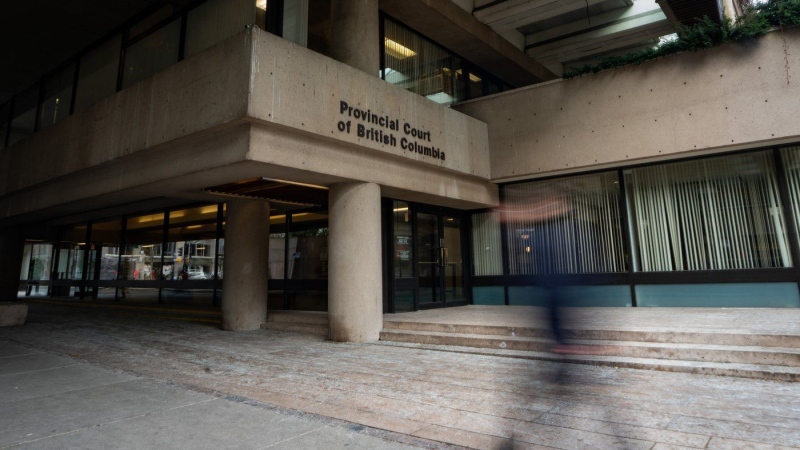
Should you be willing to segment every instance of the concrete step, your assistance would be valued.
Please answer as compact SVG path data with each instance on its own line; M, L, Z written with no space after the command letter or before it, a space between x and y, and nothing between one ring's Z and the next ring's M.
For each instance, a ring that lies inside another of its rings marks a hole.
M260 328L265 330L282 331L293 332L316 335L327 337L329 332L327 323L325 325L310 323L312 324L304 323L280 322L272 322L268 321L260 325Z
M267 321L269 323L285 323L308 324L323 325L327 327L329 322L327 312L303 311L289 311L275 310L268 312Z
M789 382L800 382L800 368L784 366L715 362L705 361L687 361L660 359L636 358L602 355L558 355L546 352L492 349L449 345L441 345L384 341L373 341L371 345L379 345L436 351L460 353L509 358L549 361L574 364L584 364L634 369L653 370L719 376L727 376L769 380Z
M800 348L800 335L738 333L734 332L689 332L661 329L633 329L603 330L579 329L565 330L565 336L570 339L585 340L599 340L641 342L721 345L791 348ZM549 329L537 327L514 327L490 325L458 324L384 320L384 330L422 331L479 335L518 337L532 337L547 338L550 334Z
M609 356L636 358L727 363L754 364L800 367L800 349L794 348L695 344L686 344L605 340L571 340L570 342L593 350L592 353L600 353ZM501 336L440 332L399 330L382 330L380 339L388 341L440 345L446 345L537 352L547 352L552 346L552 341L539 337L511 336Z

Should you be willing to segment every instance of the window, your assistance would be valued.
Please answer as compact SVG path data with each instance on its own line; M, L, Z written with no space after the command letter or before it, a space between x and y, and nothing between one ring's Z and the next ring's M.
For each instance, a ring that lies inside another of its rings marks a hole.
M179 57L179 51L181 24L181 19L176 19L131 45L125 51L124 69L122 87L126 88L164 69L177 62Z
M631 194L635 227L638 238L638 271L654 271L714 270L788 267L792 265L774 165L770 151L652 166L627 170L625 176Z
M244 30L246 26L255 22L256 5L253 0L209 0L188 12L185 51L185 58L193 55Z
M116 93L119 63L122 33L116 35L82 57L80 63L75 103L75 112L83 111L101 99Z
M603 173L509 185L504 188L506 203L523 212L507 225L507 234L510 274L518 275L557 273L584 274L622 272L626 271L620 223L619 198L620 193L616 172ZM541 245L554 245L559 248L547 267L536 266L545 259L536 257Z
M39 129L44 129L54 124L67 117L70 113L75 72L75 64L71 63L45 80L43 86L43 99L40 108Z

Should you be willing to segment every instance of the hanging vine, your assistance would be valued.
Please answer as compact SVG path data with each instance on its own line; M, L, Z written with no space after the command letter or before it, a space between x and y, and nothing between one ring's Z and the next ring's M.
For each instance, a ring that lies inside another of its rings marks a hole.
M675 54L689 51L694 52L714 47L727 42L747 43L755 40L773 28L782 29L800 24L800 0L768 0L762 3L746 5L744 13L734 22L724 21L721 25L704 16L699 22L691 26L679 24L676 28L677 38L662 43L654 47L620 56L598 57L598 63L577 68L573 67L564 73L563 78L568 79L609 69L641 64L648 61ZM788 48L785 48L787 77L788 83Z

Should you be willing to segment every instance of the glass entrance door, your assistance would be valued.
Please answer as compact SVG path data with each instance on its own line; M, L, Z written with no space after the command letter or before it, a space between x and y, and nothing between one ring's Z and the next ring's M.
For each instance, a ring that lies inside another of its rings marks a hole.
M386 311L396 313L451 306L468 304L468 294L466 273L469 269L466 257L465 226L466 220L460 211L394 200L384 199L385 223L384 250L387 257L385 261Z
M445 212L441 210L429 210L422 208L415 213L417 231L416 240L418 291L418 309L452 306L466 303L464 267L462 245L462 220L459 214Z

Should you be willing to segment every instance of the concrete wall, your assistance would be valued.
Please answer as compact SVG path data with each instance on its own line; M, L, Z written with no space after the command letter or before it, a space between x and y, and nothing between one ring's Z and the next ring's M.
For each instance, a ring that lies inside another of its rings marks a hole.
M800 141L800 29L771 32L753 44L746 45L730 44L703 52L682 54L647 63L565 81L556 81L461 104L455 108L489 124L492 180L499 181L609 167L709 153Z
M365 73L265 32L255 32L253 68L248 116L263 123L292 128L311 137L322 138L361 147L362 151L371 152L391 158L398 156L432 166L485 178L489 177L487 125L470 117L382 81L375 75ZM446 152L444 160L419 155L400 148L399 141L404 137L409 138L402 129L405 123L432 134L424 143ZM398 120L401 130L395 131L376 125L368 124L340 112L340 101L345 101L350 106ZM399 142L395 147L356 136L355 127L359 123L393 134ZM351 121L351 133L339 131L337 126L340 120Z
M382 80L260 30L253 28L159 73L0 152L0 225L17 224L157 197L183 196L209 186L260 176L328 184L347 181L367 181L381 184L389 193L467 207L490 205L497 201L497 187L489 182L488 132L484 123L389 84ZM367 108L398 121L401 129L394 132L397 146L375 142L355 135L357 119L339 114L342 99L355 107ZM445 154L444 160L403 150L399 145L405 123L431 134L428 145ZM338 131L339 120L351 120L351 133Z
M86 111L76 114L0 152L0 195L18 190L89 168L105 164L123 157L244 117L247 105L250 58L250 41L244 32L192 58L181 62L99 102Z

